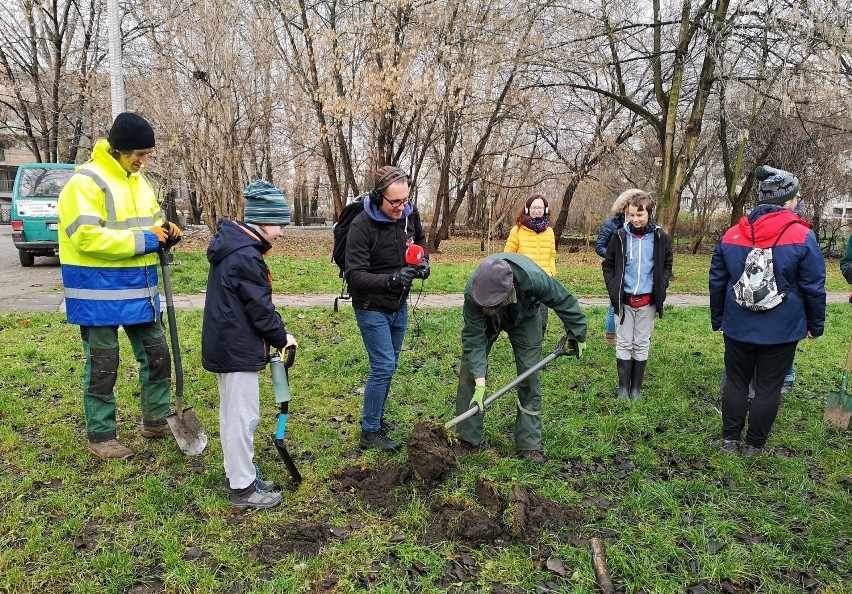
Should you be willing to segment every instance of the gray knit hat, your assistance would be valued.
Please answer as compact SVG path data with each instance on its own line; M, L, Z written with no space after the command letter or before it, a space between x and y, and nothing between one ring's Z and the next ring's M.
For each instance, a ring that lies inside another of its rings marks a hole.
M471 279L471 295L474 301L482 307L493 307L499 305L509 294L513 286L514 280L511 268L507 261L497 255L488 257L481 262L473 273Z
M144 118L133 112L123 112L116 117L109 131L107 140L111 148L120 151L130 151L140 149L147 149L155 147L155 141L154 132L151 126Z
M758 203L763 204L782 205L789 200L797 195L800 189L800 184L798 179L792 174L786 171L764 165L756 167L754 174L758 182Z
M243 221L261 225L277 225L284 226L290 224L290 210L283 191L265 180L257 180L247 186L243 192L243 196L246 200Z

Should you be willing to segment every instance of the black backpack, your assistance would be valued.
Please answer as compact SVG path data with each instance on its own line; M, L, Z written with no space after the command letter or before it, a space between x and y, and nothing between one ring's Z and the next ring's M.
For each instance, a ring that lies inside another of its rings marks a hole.
M360 196L354 201L343 208L333 229L333 242L332 261L338 266L340 279L344 277L345 267L345 257L346 241L350 225L353 221L364 209L364 196Z

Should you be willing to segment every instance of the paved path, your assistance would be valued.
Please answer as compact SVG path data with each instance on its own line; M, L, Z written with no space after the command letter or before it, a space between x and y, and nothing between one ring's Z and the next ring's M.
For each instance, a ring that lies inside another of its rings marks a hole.
M50 292L44 292L13 296L0 296L0 312L64 312L64 296L60 289L55 288ZM319 306L332 307L337 294L292 295L288 294L273 294L273 302L279 307L308 307ZM445 295L423 295L416 304L420 307L460 307L464 297L460 294L447 294ZM709 307L709 297L701 295L671 294L667 296L666 304L678 307L698 306ZM175 309L203 309L205 294L193 295L174 295ZM603 297L579 297L582 306L608 306L608 300ZM850 294L846 292L830 292L827 296L828 303L847 303ZM341 308L350 306L349 301L338 301ZM410 303L417 302L416 297L412 297Z

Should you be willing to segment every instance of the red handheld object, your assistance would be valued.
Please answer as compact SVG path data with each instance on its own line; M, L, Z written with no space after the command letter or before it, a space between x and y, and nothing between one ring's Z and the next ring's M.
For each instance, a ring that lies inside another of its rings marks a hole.
M421 263L425 255L425 250L420 245L414 244L410 244L407 249L405 255L405 259L407 264L412 265L417 265Z

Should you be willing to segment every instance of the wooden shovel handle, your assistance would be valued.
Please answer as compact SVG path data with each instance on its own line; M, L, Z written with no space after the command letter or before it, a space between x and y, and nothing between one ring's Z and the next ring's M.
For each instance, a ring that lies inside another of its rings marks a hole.
M850 342L850 344L847 356L845 367L846 371L852 373L852 342Z

